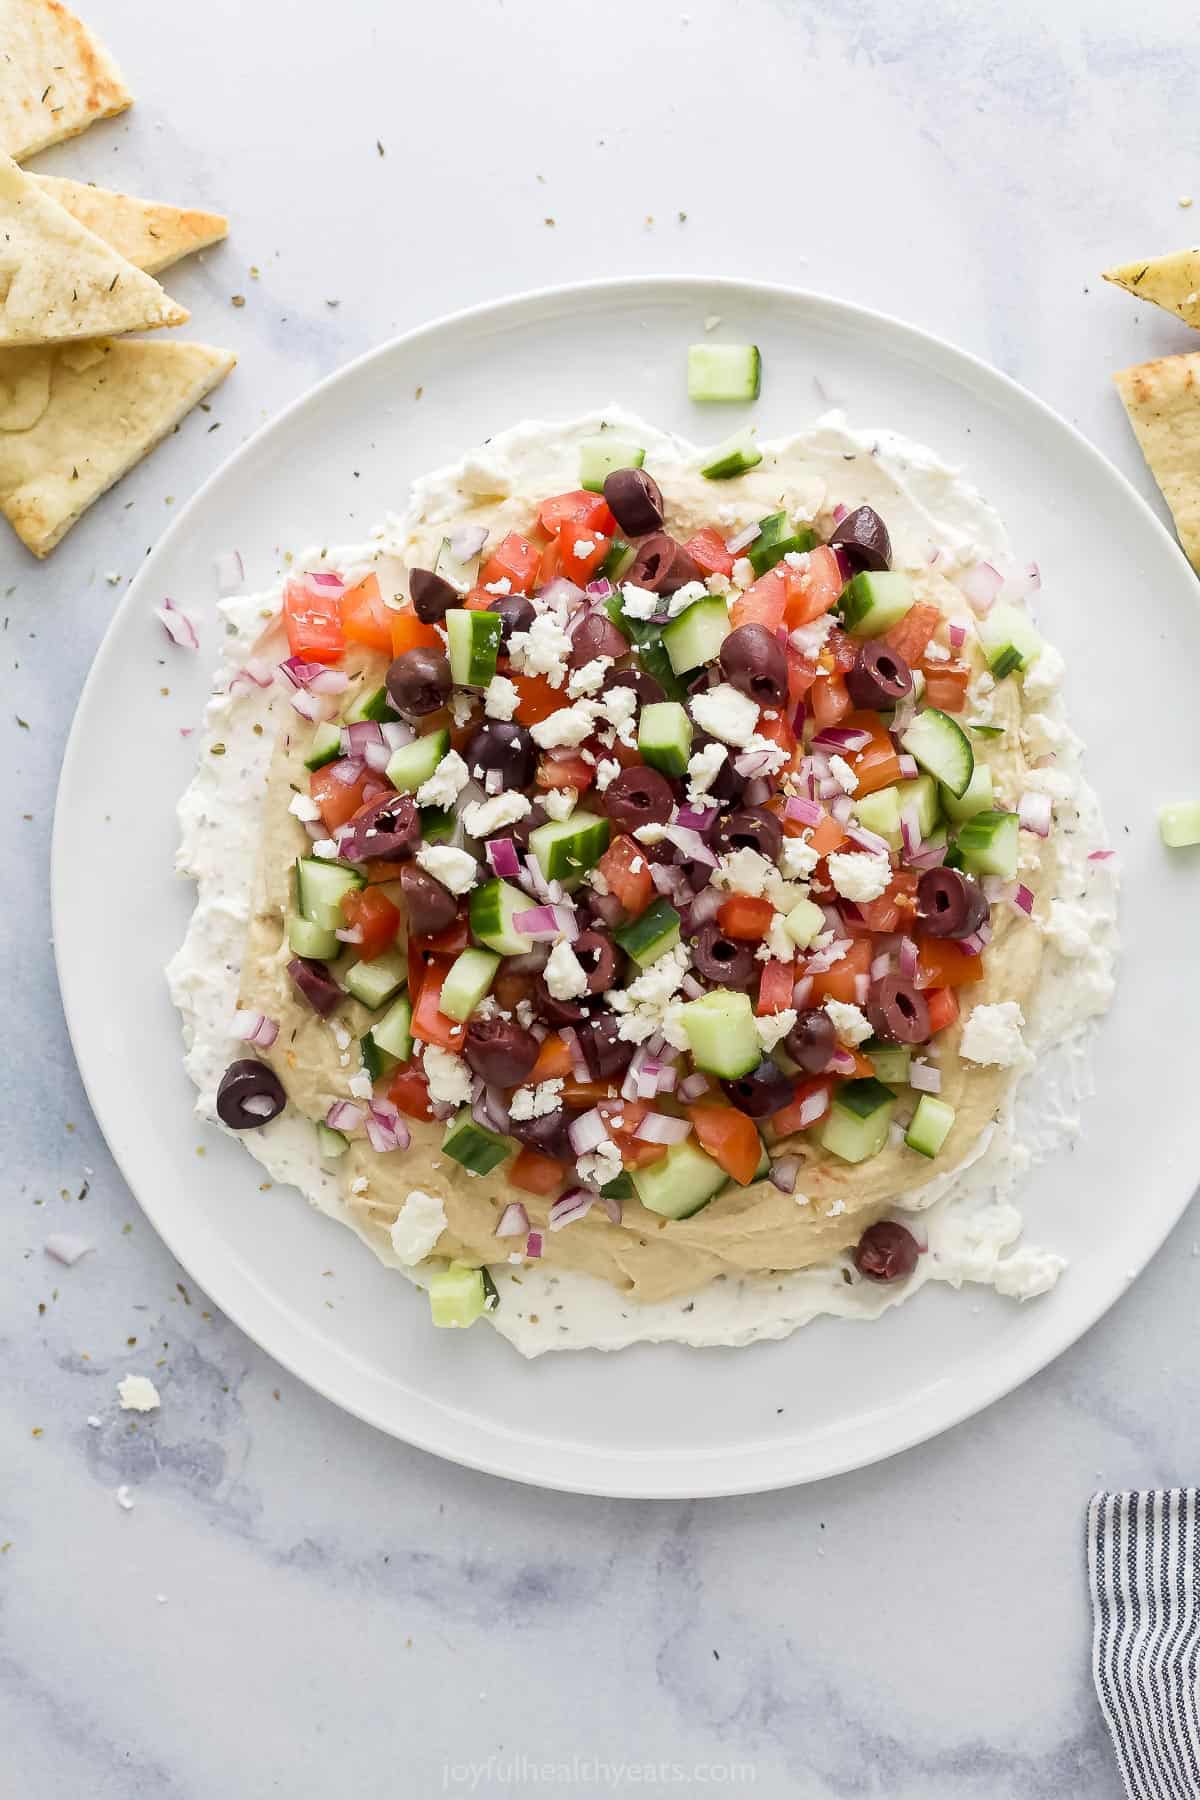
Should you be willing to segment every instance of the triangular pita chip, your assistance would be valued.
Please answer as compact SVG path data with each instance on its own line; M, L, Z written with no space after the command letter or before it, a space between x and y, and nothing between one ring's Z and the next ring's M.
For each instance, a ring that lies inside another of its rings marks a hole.
M1180 543L1194 567L1200 572L1200 353L1188 353L1156 360L1118 372L1114 378L1146 461L1172 513Z
M124 339L95 341L34 350L0 350L0 509L35 556L46 556L92 503L126 473L226 376L237 360L230 352L184 342Z
M56 0L0 0L0 150L19 160L87 129L93 122L123 111L133 101L113 60L77 17Z
M1190 248L1158 257L1122 265L1104 272L1104 278L1144 300L1150 301L1175 314L1189 325L1200 327L1200 248Z
M74 219L8 158L0 158L0 346L33 345L80 337L92 337L182 323L190 315L169 298L155 280L138 269Z
M227 235L228 221L223 215L148 201L68 179L31 173L29 178L70 215L142 271L153 275L185 256L216 243Z

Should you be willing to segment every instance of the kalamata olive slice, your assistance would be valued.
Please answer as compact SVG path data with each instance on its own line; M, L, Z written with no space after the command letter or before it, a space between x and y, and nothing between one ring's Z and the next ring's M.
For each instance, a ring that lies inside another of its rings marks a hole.
M481 780L492 770L498 771L502 775L504 790L523 789L532 781L539 753L530 733L524 726L510 721L488 720L469 739L463 754L472 778Z
M808 1074L817 1074L825 1070L836 1046L836 1034L831 1018L824 1010L815 1008L799 1011L796 1023L785 1039L785 1047L789 1056Z
M399 876L401 890L407 911L409 932L415 936L427 936L445 931L455 922L458 908L456 898L442 883L412 863L406 863Z
M573 1163L574 1157L567 1131L568 1117L562 1108L527 1120L510 1119L509 1134L519 1142L563 1162Z
M233 1061L222 1077L217 1090L216 1107L220 1120L232 1130L259 1129L282 1112L286 1104L286 1095L279 1078L269 1066L252 1057Z
M871 507L863 505L845 516L835 528L828 541L831 547L840 548L856 569L882 571L890 568L892 552L889 534L883 521Z
M530 600L523 595L513 594L498 596L490 601L488 610L498 614L502 621L500 645L507 652L513 632L528 632L536 616L535 608Z
M404 860L412 856L420 841L420 817L413 795L388 793L361 809L354 817L350 831L338 838L338 852L341 859L356 863L379 859Z
M958 870L946 866L924 871L919 878L917 893L918 916L926 935L941 938L963 938L978 930L990 914L988 902L978 883Z
M785 653L775 634L758 622L739 626L728 634L722 642L719 653L721 670L730 684L761 706L779 708L785 704L788 690L788 671Z
M452 685L449 663L445 655L428 647L418 647L403 654L392 662L387 672L386 684L389 700L397 711L410 716L421 716L439 710L446 704Z
M343 992L330 976L325 963L309 959L297 957L288 962L287 973L296 990L312 1009L321 1016L328 1016L344 998Z
M468 1025L463 1047L463 1055L473 1073L489 1084L501 1087L518 1086L525 1081L536 1063L540 1046L533 1034L516 1023L495 1017L488 1019L472 1019Z
M506 835L511 837L519 849L526 850L532 833L538 826L547 822L548 816L543 806L535 802L529 813L509 827L501 835Z
M667 779L656 770L640 765L625 770L613 780L602 796L603 804L616 830L631 832L639 826L665 822L670 818L674 797Z
M733 1105L753 1119L762 1119L773 1115L792 1101L796 1084L770 1058L765 1058L756 1068L742 1078L721 1081L721 1087Z
M706 792L705 800L733 805L740 802L745 792L746 780L737 774L733 762L733 755L727 746L722 746L726 751L726 755ZM692 737L692 755L719 741L706 732L696 731Z
M890 1043L914 1044L926 1041L930 1034L930 1022L928 1005L923 994L910 981L898 976L888 975L875 982L870 991L866 1007L867 1016L876 1037Z
M629 688L634 692L640 705L662 703L666 698L666 691L657 680L646 672L635 669L614 669L606 672L601 690L604 694L617 687Z
M576 1000L559 1000L550 993L543 974L535 976L532 1001L537 1017L552 1027L581 1025L589 1016L587 1009Z
M619 1019L611 1013L603 1012L576 1027L577 1038L590 1075L596 1081L607 1081L624 1072L633 1057L635 1046L632 1042L619 1036Z
M568 657L569 666L578 669L597 658L604 657L614 661L628 653L629 644L621 633L601 610L584 613L571 633L571 647Z
M440 623L448 610L461 604L461 595L452 584L432 571L415 567L410 573L409 584L410 599L416 616L424 623Z
M913 684L911 671L906 661L883 639L864 640L858 647L854 664L845 677L847 689L856 708L871 710L891 710L911 692Z
M614 470L606 477L603 488L604 499L622 531L629 537L639 537L660 530L664 516L664 500L659 486L647 472L641 469L625 468Z
M745 992L756 977L758 969L751 945L725 937L716 921L702 926L693 949L693 965L696 973L703 979L715 985Z
M615 947L604 933L594 928L581 932L572 945L573 952L587 975L589 994L599 994L613 988L617 964L617 955Z
M721 855L741 849L752 848L774 864L778 855L782 840L782 824L774 814L761 807L746 807L730 813L719 821L715 836L715 847Z
M703 572L681 545L667 534L661 532L644 539L638 547L636 559L623 578L625 582L656 593L670 594L689 582L703 579Z
M860 1274L873 1281L888 1282L907 1277L915 1270L921 1249L912 1235L903 1225L889 1221L879 1221L865 1231L854 1251L854 1262Z

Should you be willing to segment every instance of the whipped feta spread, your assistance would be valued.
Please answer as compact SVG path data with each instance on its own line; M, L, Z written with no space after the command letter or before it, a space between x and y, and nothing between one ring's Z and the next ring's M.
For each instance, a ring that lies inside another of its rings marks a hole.
M1045 952L1037 995L1019 1034L1023 1043L1008 1100L962 1166L938 1174L899 1211L924 1248L913 1277L892 1285L862 1280L847 1253L823 1265L766 1278L721 1275L689 1299L637 1305L600 1279L529 1263L491 1267L501 1303L488 1321L527 1357L562 1348L616 1349L642 1340L714 1347L782 1337L821 1315L870 1320L933 1281L982 1284L1020 1300L1047 1292L1066 1265L1052 1250L1024 1245L1013 1192L1031 1166L1060 1151L1078 1132L1077 1104L1089 1091L1089 1048L1094 1024L1111 1002L1117 953L1116 862L1088 860L1106 841L1098 804L1081 771L1082 746L1068 724L1061 694L1063 658L1049 645L1024 677L1028 704L1022 735L1030 758L1047 760L1035 784L1055 801L1054 892L1047 918L1028 927L1043 932ZM404 589L405 549L417 528L427 536L459 515L466 496L553 492L574 484L579 442L607 422L646 447L648 464L672 500L701 496L730 535L778 506L782 486L792 511L809 518L834 505L872 504L887 521L898 563L938 562L950 576L981 561L1013 566L999 517L964 478L930 451L890 431L856 432L836 413L769 451L766 463L716 495L699 474L697 452L615 407L568 424L523 423L494 437L485 449L415 482L406 514L388 519L365 544L297 557L298 567L336 568L349 577L376 568L388 593ZM208 713L195 777L180 803L179 872L197 883L197 902L185 941L167 969L171 996L181 1013L188 1071L198 1090L197 1114L214 1123L217 1082L242 1047L231 1032L260 841L271 747L288 703L279 690L230 680L251 657L279 606L283 583L265 594L224 599L225 661ZM414 1189L393 1228L391 1248L360 1231L332 1173L320 1164L312 1123L289 1108L263 1129L239 1134L243 1147L279 1182L292 1183L321 1211L356 1230L380 1260L423 1285L437 1265L420 1260L437 1238L431 1198ZM636 1037L671 1028L675 994L644 977L631 991L623 1027ZM562 645L531 633L523 654L526 671L563 679ZM966 719L984 724L991 714L990 677L974 683ZM717 700L712 734L737 745L743 722ZM498 677L487 695L490 716L508 716L511 684ZM465 878L445 850L434 873L458 892ZM984 1021L983 1045L1013 1049L1011 1032ZM711 753L689 772L699 793L720 764ZM459 1085L457 1068L440 1071L447 1092Z

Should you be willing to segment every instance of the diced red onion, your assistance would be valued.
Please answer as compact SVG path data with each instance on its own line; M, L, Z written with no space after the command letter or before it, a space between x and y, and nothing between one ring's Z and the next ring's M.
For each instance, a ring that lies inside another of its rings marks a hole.
M948 633L951 646L956 649L961 648L966 641L967 633L967 625L963 622L951 620L948 627Z
M583 590L564 577L555 577L539 590L539 597L549 606L561 605L569 610L577 607L584 602Z
M538 906L513 915L513 924L515 929L537 942L553 941L561 936L572 942L579 934L579 926L573 905L568 902Z
M327 765L328 773L340 784L348 787L353 786L360 780L365 772L365 764L360 757L343 757Z
M855 1002L860 1008L865 1005L869 997L870 983L870 976L866 974L859 974L854 977L855 987Z
M635 1133L635 1137L648 1142L670 1145L682 1142L692 1132L689 1120L649 1111L642 1120Z
M657 892L667 897L677 906L683 906L690 900L692 891L683 871L679 868L666 864L657 863L649 866L652 882Z
M275 1109L275 1102L267 1095L256 1095L248 1098L242 1103L244 1111L249 1113L253 1116L266 1118L271 1116Z
M919 813L916 804L904 806L901 812L900 821L901 838L904 854L910 857L920 851L922 840Z
M815 750L837 753L849 752L854 753L865 749L871 741L870 733L862 729L839 727L826 727L814 736L811 747Z
M411 1133L393 1104L385 1100L376 1099L371 1102L370 1111L366 1119L366 1133L372 1148L380 1153L407 1149L411 1141Z
M233 1033L235 1037L264 1049L271 1048L279 1033L279 1022L259 1012L240 1009L234 1015Z
M960 939L954 940L962 954L969 956L980 954L990 939L990 933L985 927Z
M798 1115L798 1127L803 1130L822 1117L827 1108L828 1096L825 1090L816 1090L805 1097L801 1103Z
M1050 797L1042 793L1028 792L1021 795L1018 804L1018 814L1021 827L1042 838L1049 837L1053 819L1052 803Z
M772 751L766 750L746 751L735 758L733 766L736 773L745 780L758 780L766 775L775 759Z
M622 922L624 911L618 898L613 894L601 895L593 890L590 901L591 908L595 914L611 927L615 927Z
M667 1063L660 1062L657 1073L657 1087L659 1094L675 1092L679 1078L679 1073L678 1069Z
M905 779L916 779L919 772L916 759L907 753L899 754L898 761L901 776Z
M910 1066L909 1077L909 1085L914 1091L936 1094L941 1091L942 1081L941 1071L919 1060L915 1060Z
M268 688L272 685L275 674L275 668L261 659L250 657L244 665L235 672L230 681L228 690L231 694L243 683L262 689Z
M832 519L835 526L841 523L843 519L847 516L847 508L843 503L839 502L835 504L832 513Z
M509 838L497 838L486 841L485 848L486 857L494 875L501 878L514 878L519 874L520 864L514 839Z
M326 695L339 694L346 691L350 683L350 677L343 671L320 666L318 673L311 678L309 685L311 693Z
M325 1123L330 1129L345 1133L353 1132L361 1125L366 1115L366 1109L349 1101L339 1100L331 1104L325 1116Z
M1114 857L1115 852L1109 849L1090 852L1087 858L1088 862L1100 862L1109 860Z
M543 874L535 856L525 857L522 874L518 878L520 885L539 899L548 902L550 898L550 886Z
M614 591L611 581L606 576L586 583L585 593L590 598L603 600L609 598Z
M385 744L393 751L404 746L413 741L415 734L414 729L401 721L382 721L379 727Z
M555 1232L585 1216L589 1212L596 1197L594 1193L584 1188L576 1188L559 1198L551 1205L548 1216L549 1231Z
M910 868L921 871L942 866L945 860L947 847L944 843L925 847L918 852L909 855L906 859Z
M879 980L885 977L891 971L891 955L885 952L875 957L872 961L870 967L870 976L872 980Z
M854 1057L845 1047L838 1046L831 1055L828 1066L831 1071L840 1074L853 1074L856 1066Z
M479 525L460 525L449 535L449 543L452 556L460 562L465 562L480 554L489 535L487 528Z
M761 535L761 526L757 523L751 523L725 541L725 549L730 555L737 556Z
M335 928L334 935L340 942L353 945L360 945L364 941L362 927L356 924L355 926Z
M573 1119L568 1127L568 1136L575 1156L581 1156L593 1151L608 1138L608 1129L605 1119L598 1109L593 1108Z
M772 791L771 781L764 777L759 777L748 781L745 793L746 804L750 806L762 806L770 799Z
M709 885L700 890L690 902L689 913L689 928L694 930L714 919L728 896L719 889Z
M688 1076L680 1083L678 1091L680 1099L686 1102L693 1102L710 1090L710 1084L706 1076L697 1071Z
M784 817L798 821L805 826L814 827L820 824L824 811L818 803L800 796L793 796L787 800L784 810Z
M482 1085L479 1092L472 1102L471 1111L475 1123L490 1131L501 1133L507 1132L510 1122L509 1110L499 1089L488 1085Z
M846 837L858 847L877 855L890 856L890 847L884 838L857 823L847 826Z
M611 1223L617 1225L621 1224L623 1209L622 1200L600 1193L595 1196L595 1201L606 1213Z
M278 665L279 671L292 686L298 688L309 688L316 677L325 671L325 665L307 660L298 656L290 656Z
M772 1162L769 1171L769 1178L774 1186L786 1195L794 1193L800 1167L800 1158L793 1156L784 1156Z
M172 642L179 647L191 650L198 650L199 642L195 627L190 617L169 598L164 598L162 605L154 610L156 618L160 621Z
M1031 890L1023 884L1019 884L1013 896L1013 903L1026 914L1032 916L1034 905L1034 896Z
M696 830L677 824L671 824L664 827L664 835L676 848L682 851L688 860L696 861L708 867L717 867L717 858L705 843Z
M814 978L810 975L805 975L796 981L793 988L792 1001L793 1007L799 1010L806 1007L811 997L814 986Z
M581 1049L576 1031L573 1027L562 1027L560 1034L571 1058L574 1079L579 1082L586 1082L590 1080L590 1073Z
M699 832L706 830L712 823L717 811L716 805L696 807L684 807L679 809L675 822L678 826Z
M541 1258L543 1245L543 1235L539 1232L531 1231L526 1241L525 1254L529 1260Z
M341 728L341 740L340 747L343 755L352 756L364 756L368 746L384 747L384 741L381 724L373 721L360 721Z
M798 702L792 720L792 731L798 743L802 739L807 717L807 702L802 697Z
M829 799L829 809L832 817L838 824L847 825L853 815L853 803L850 796L839 790ZM863 828L855 826L850 829L849 835L856 831L861 832ZM866 837L872 837L876 834L867 832Z
M898 962L900 975L910 981L916 976L919 954L918 947L914 941L906 936L901 938L898 950Z
M506 1206L500 1216L493 1235L499 1238L520 1235L527 1235L529 1231L529 1220L527 1212L523 1204L519 1202L513 1202Z
M329 717L329 708L320 697L311 694L303 689L299 689L290 696L290 703L295 711L302 717L311 722L323 722Z
M299 578L302 583L306 583L310 586L330 592L334 591L339 592L345 588L346 584L343 577L334 571L323 570L321 571L306 571Z
M214 573L219 597L229 597L238 592L244 581L245 574L243 560L239 551L235 550L218 555L214 561Z
M982 616L991 610L1003 584L1003 575L989 562L979 562L954 580L978 615Z

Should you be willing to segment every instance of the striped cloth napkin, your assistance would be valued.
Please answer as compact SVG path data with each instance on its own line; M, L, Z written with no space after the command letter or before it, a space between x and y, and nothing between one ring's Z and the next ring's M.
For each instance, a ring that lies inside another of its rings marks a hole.
M1200 1717L1197 1700L1197 1672L1200 1661L1200 1489L1178 1489L1095 1494L1088 1509L1088 1562L1093 1604L1093 1674L1098 1695L1130 1800L1200 1800Z

